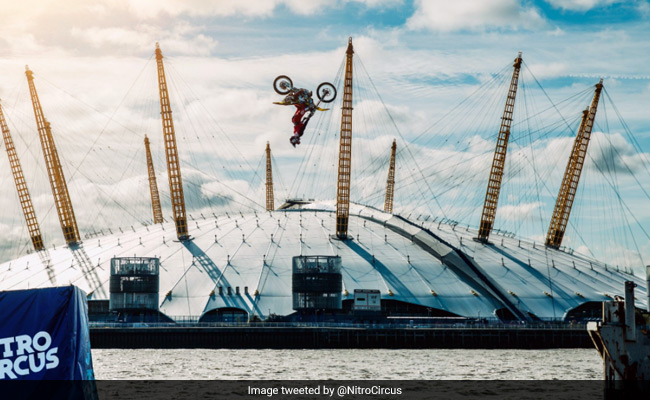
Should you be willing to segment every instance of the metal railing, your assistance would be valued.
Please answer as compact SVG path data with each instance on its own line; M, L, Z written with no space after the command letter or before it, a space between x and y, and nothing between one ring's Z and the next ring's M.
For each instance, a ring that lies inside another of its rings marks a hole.
M501 323L455 323L451 324L385 323L357 323L335 322L209 322L187 321L178 321L173 323L157 322L131 322L127 323L117 322L90 322L89 326L96 329L105 328L327 328L350 329L436 329L459 330L578 330L586 330L586 323L528 323L524 324L516 323L511 324Z

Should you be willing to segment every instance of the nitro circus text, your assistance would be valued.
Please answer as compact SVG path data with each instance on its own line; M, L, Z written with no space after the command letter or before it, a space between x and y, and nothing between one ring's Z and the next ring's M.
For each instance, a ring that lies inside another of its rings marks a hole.
M57 355L58 347L51 348L52 340L50 334L44 331L40 331L32 336L28 335L20 335L13 337L0 338L0 379L16 379L20 376L24 376L34 373L55 368L59 365L59 359Z

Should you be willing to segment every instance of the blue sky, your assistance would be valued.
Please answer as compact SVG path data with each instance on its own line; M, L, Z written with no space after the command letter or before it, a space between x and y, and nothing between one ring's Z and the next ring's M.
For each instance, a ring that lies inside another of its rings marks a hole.
M279 184L277 197L331 197L335 158L337 108L313 120L310 140L296 150L288 146L292 110L271 105L278 99L270 84L275 76L287 73L299 86L312 87L336 77L349 35L353 37L362 85L357 97L356 135L358 200L380 207L385 172L381 167L393 138L398 138L403 151L397 163L403 184L395 199L401 212L441 215L476 227L493 145L505 95L503 85L479 89L500 73L507 77L517 52L522 50L525 64L518 115L527 121L513 135L511 172L500 201L504 210L496 225L534 240L541 240L561 175L574 131L544 127L559 118L557 114L532 117L550 106L546 94L556 104L577 95L560 112L575 125L580 111L590 102L591 87L602 77L610 97L630 129L626 133L610 104L597 119L593 160L585 167L595 175L585 178L575 214L576 228L567 234L568 245L599 257L607 252L608 237L625 237L609 261L636 264L650 262L650 244L642 229L650 231L648 154L650 150L650 9L649 1L583 0L466 0L446 1L368 0L306 1L290 0L163 0L49 1L25 0L18 5L3 3L0 8L0 94L48 243L62 243L35 132L24 75L26 63L34 70L45 113L53 126L83 233L147 222L150 216L141 140L145 132L150 136L163 193L166 180L152 56L155 42L160 42L174 90L171 94L191 207L196 213L241 208L250 209L263 202L259 166L266 141L271 142ZM0 223L11 235L1 246L6 258L28 250L28 241L16 194L9 192L2 198ZM487 107L474 96L468 102L475 107L460 116L449 110L475 92L495 100ZM608 158L624 170L610 169L610 177L598 178L597 161ZM12 184L6 158L0 155L0 181L5 188ZM532 189L530 182L543 177L549 190ZM459 180L449 169L466 171L463 186L450 184ZM614 182L627 203L618 202L616 192L605 194ZM613 206L617 218L600 219ZM628 255L636 250L644 254L643 261ZM544 133L530 139L526 129ZM602 225L612 225L615 231L601 232ZM626 174L625 167L637 172L634 179ZM451 112L447 122L435 122ZM534 161L534 173L525 166Z

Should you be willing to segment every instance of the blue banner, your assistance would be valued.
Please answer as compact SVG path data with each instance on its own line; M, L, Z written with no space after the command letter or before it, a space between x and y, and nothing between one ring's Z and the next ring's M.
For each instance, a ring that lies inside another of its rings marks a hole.
M94 380L90 345L86 296L79 288L72 286L0 292L0 380Z

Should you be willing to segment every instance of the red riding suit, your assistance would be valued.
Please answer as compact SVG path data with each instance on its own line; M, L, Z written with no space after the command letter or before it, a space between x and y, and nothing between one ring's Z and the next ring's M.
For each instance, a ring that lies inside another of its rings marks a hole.
M314 111L316 107L312 98L312 93L305 89L298 89L287 96L284 102L290 102L294 104L296 108L292 121L294 125L294 129L293 136L289 139L294 146L300 143L300 138L303 134L308 120L308 118L303 121L303 118L307 112Z
M300 104L295 104L296 111L292 119L294 126L294 136L301 137L304 131L304 128L306 124L302 122L302 118L307 111L307 106Z

